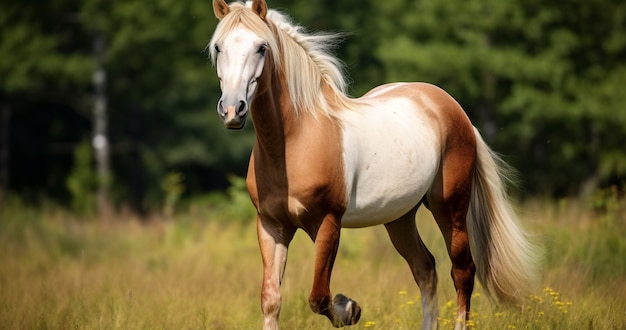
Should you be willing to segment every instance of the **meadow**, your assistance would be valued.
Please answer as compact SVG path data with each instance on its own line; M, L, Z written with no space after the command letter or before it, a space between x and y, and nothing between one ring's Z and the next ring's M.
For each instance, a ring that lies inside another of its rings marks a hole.
M146 223L131 215L119 214L109 219L79 217L56 207L44 206L35 210L12 202L0 211L0 329L257 329L261 327L260 296L261 264L250 207L245 199L237 200L231 196L230 207L207 206L201 203L186 206L170 217L154 216ZM550 201L525 201L519 208L522 220L536 236L544 254L539 283L524 305L505 307L490 302L479 285L474 292L471 329L626 329L626 201L618 193L608 191L590 203L572 200ZM352 329L415 329L421 324L419 292L404 261L395 252L382 226L372 228L344 230L331 286L334 293L344 293L359 302L363 309L361 321ZM313 243L300 231L292 242L283 287L283 305L281 323L283 329L332 329L328 320L309 311L307 299L312 281ZM454 324L455 293L449 274L450 265L441 236L428 212L422 209L416 217L422 236L438 262L440 318L440 329L452 329Z

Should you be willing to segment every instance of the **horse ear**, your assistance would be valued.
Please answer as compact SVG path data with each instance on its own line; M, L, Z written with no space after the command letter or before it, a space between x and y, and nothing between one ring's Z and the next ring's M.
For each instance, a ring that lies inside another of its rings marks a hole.
M230 7L228 5L225 1L226 0L213 0L213 7L215 16L220 20L226 16L230 11Z
M252 5L252 9L261 19L265 20L266 15L268 10L265 0L253 0Z

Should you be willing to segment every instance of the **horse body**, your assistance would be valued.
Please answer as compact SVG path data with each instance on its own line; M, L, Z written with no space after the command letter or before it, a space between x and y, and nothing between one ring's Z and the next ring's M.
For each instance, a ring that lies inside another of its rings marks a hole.
M417 205L429 189L436 175L440 162L441 147L439 137L442 133L435 120L440 115L436 108L426 106L435 104L430 102L426 93L438 90L427 84L392 84L382 86L365 95L361 100L366 106L355 111L344 111L339 115L343 126L343 141L346 190L349 203L342 221L342 227L359 227L383 224L397 219ZM389 129L380 130L381 126Z
M379 86L357 100L343 94L343 77L337 67L337 61L323 49L328 37L303 34L282 15L268 9L263 0L228 6L223 0L214 0L215 15L221 20L209 45L212 59L216 64L223 94L218 106L218 113L228 128L242 128L250 108L256 134L246 181L251 199L257 209L257 230L264 271L261 298L265 329L277 329L281 303L280 287L287 259L288 247L297 229L303 229L315 243L315 269L309 301L312 310L327 317L337 327L354 324L359 320L361 311L358 303L343 295L330 295L330 279L342 227L360 227L384 224L395 248L407 262L422 295L423 329L437 328L437 278L434 258L422 241L415 224L415 212L424 203L432 212L443 235L452 263L452 276L457 293L457 329L465 328L476 271L486 290L506 301L514 301L532 274L532 249L514 220L501 181L503 166L483 141L458 103L440 88L425 83L397 83Z
M356 228L384 224L397 219L417 205L431 187L440 166L442 149L440 136L447 134L437 122L441 120L446 110L455 111L456 120L463 121L467 118L456 102L436 86L422 83L396 83L381 86L371 91L359 100L360 108L341 112L335 122L322 123L319 118L298 118L298 134L288 137L285 143L284 155L268 157L274 160L280 159L285 165L255 161L255 155L261 153L260 146L255 147L249 167L248 180L254 196L258 195L256 170L272 178L264 186L269 195L287 197L279 199L287 205L266 207L272 210L283 209L289 212L281 215L293 219L294 226L304 228L299 218L309 206L316 206L310 196L319 196L319 190L339 190L333 197L340 204L345 206L345 212L342 217L341 226L345 228ZM433 101L432 95L447 98L450 109L442 108L441 104ZM258 117L267 119L267 114L260 109ZM280 181L274 173L284 172ZM387 130L379 130L380 126L391 128ZM257 202L259 197L252 197Z

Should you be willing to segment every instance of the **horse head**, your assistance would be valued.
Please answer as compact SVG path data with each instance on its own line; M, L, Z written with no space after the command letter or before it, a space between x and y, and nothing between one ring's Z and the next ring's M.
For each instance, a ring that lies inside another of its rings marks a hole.
M262 75L266 62L266 56L270 50L267 38L263 38L257 30L268 30L265 18L268 9L264 0L255 0L246 4L235 3L230 6L223 0L213 0L214 13L220 22L209 45L209 52L216 67L222 93L217 109L219 115L228 129L240 129L244 127L250 106L258 88L258 80ZM237 15L245 17L232 17Z

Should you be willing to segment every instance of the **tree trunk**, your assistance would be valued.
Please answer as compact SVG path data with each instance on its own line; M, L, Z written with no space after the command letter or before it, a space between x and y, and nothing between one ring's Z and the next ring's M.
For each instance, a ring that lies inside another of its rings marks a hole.
M107 101L106 86L107 82L106 71L104 67L105 42L102 33L96 32L94 36L93 43L94 56L96 61L96 68L93 79L94 87L94 95L93 122L94 126L93 139L94 154L95 158L98 188L97 193L97 208L100 218L105 220L110 216L111 210L111 206L109 198L109 188L111 180L110 165L110 148L108 140L107 123L108 125L107 110Z
M7 197L8 197L9 185L10 147L9 138L10 140L10 127L11 107L0 104L0 208L2 208Z

